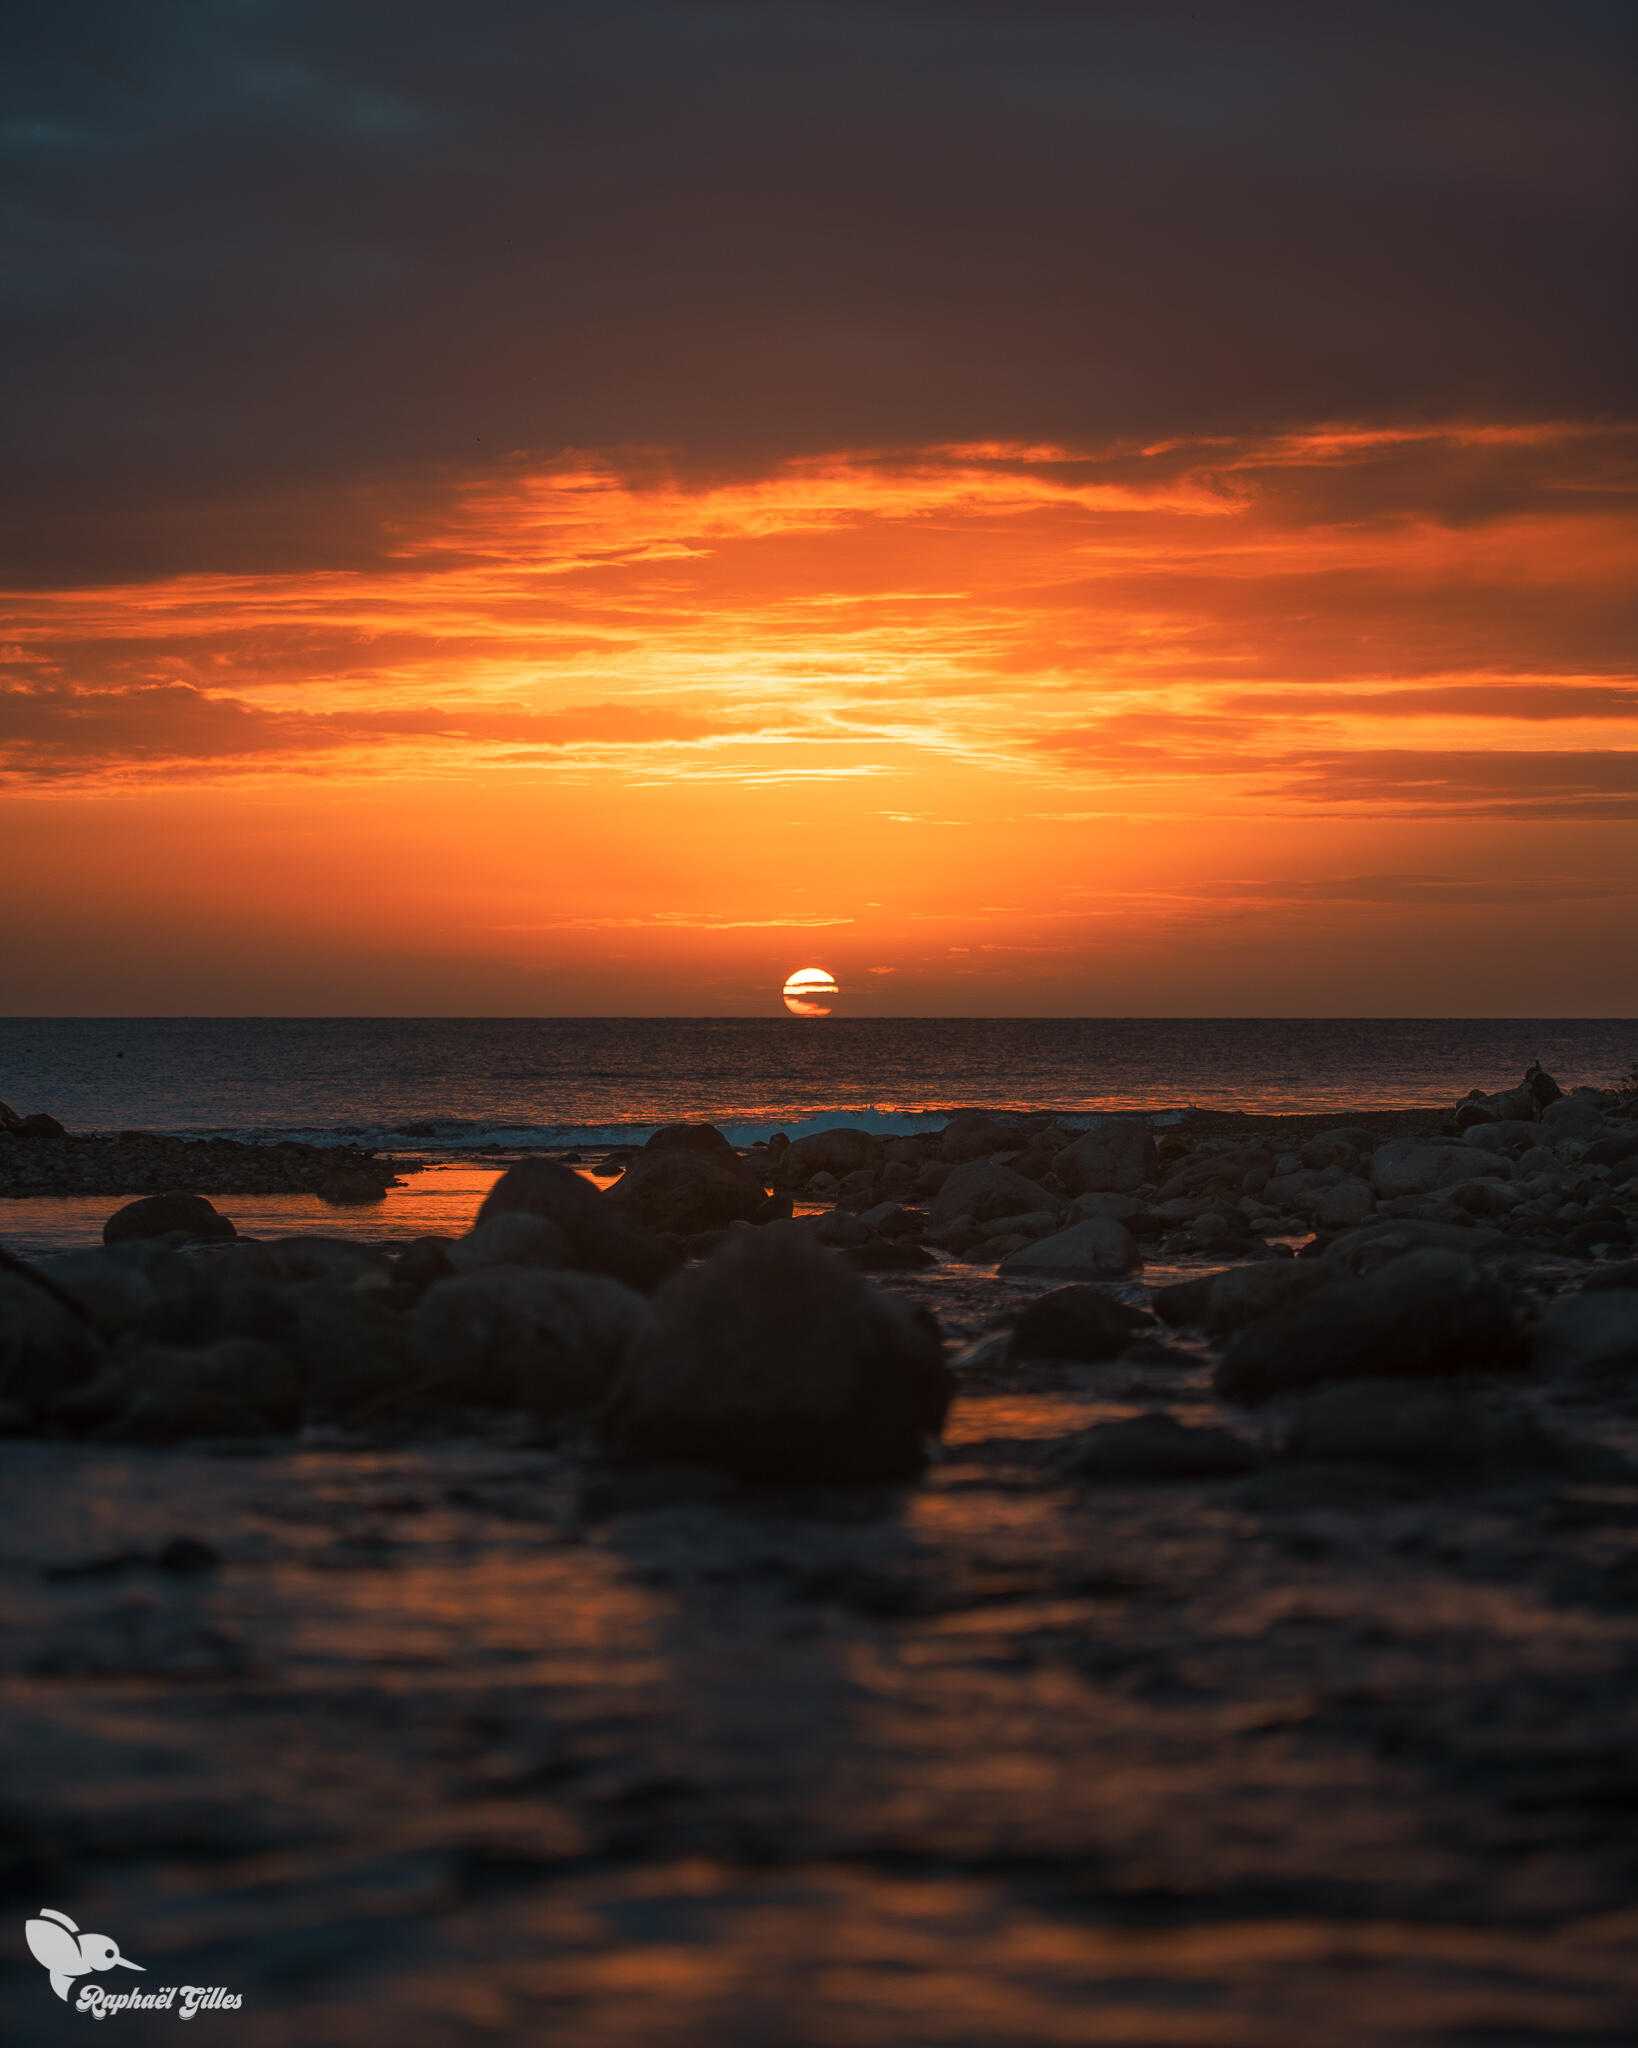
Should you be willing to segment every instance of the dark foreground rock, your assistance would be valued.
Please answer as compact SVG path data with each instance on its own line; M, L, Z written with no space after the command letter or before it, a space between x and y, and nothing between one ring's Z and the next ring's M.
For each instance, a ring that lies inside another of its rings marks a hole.
M1529 1363L1529 1345L1507 1289L1460 1255L1434 1251L1408 1254L1361 1279L1340 1279L1251 1323L1231 1340L1215 1379L1219 1392L1233 1401L1257 1402L1322 1381L1376 1376L1418 1376L1519 1371Z
M1021 1359L1056 1359L1096 1361L1117 1357L1129 1345L1135 1332L1151 1323L1150 1317L1093 1285L1075 1285L1059 1288L1037 1299L1019 1316L1012 1333L1009 1355Z
M767 1189L755 1169L737 1153L720 1131L710 1125L671 1125L660 1128L630 1160L622 1176L606 1194L633 1221L651 1230L687 1236L760 1216L767 1206Z
M678 1259L650 1231L632 1220L581 1174L551 1161L529 1160L506 1171L493 1186L479 1211L478 1226L509 1213L522 1212L542 1217L560 1230L572 1248L576 1264L588 1271L603 1273L644 1293L655 1288L675 1266Z
M128 1240L172 1238L178 1241L217 1241L234 1238L238 1232L230 1219L219 1213L209 1199L194 1193L175 1192L138 1199L115 1212L104 1225L103 1238L105 1245Z
M1148 1413L1126 1421L1096 1426L1074 1443L1063 1456L1057 1468L1064 1476L1113 1482L1189 1481L1234 1477L1255 1469L1262 1460L1257 1447L1225 1429L1183 1424L1165 1413Z
M775 1481L885 1481L913 1477L926 1463L926 1440L940 1429L953 1387L932 1320L870 1284L791 1227L775 1224L762 1231L736 1234L705 1263L673 1278L655 1300L655 1326L638 1339L601 1420L605 1441L623 1459L718 1466L748 1479Z

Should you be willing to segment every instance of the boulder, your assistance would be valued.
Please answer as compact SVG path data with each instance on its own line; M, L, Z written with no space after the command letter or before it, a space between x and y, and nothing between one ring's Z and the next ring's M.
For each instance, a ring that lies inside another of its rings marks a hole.
M318 1278L297 1282L281 1290L278 1299L291 1321L288 1330L280 1333L280 1348L297 1360L305 1416L322 1419L348 1420L364 1408L375 1409L405 1384L406 1321L376 1298L379 1290L366 1291L334 1279Z
M153 1306L160 1294L155 1278L178 1266L177 1255L168 1247L149 1239L132 1239L101 1249L87 1249L45 1257L35 1262L35 1270L70 1298L86 1321L104 1338L114 1338L134 1326Z
M0 1269L0 1399L29 1411L43 1410L90 1379L99 1365L105 1347L88 1321L55 1288L36 1279L20 1263Z
M1360 1161L1368 1159L1379 1146L1381 1141L1378 1135L1356 1127L1345 1127L1319 1134L1303 1144L1299 1156L1303 1167L1313 1169L1340 1167L1351 1173L1356 1170Z
M1522 1466L1557 1464L1561 1448L1528 1418L1493 1413L1442 1386L1402 1381L1373 1380L1327 1386L1303 1399L1293 1411L1282 1454L1289 1459L1313 1463L1379 1464L1423 1474L1473 1478Z
M1062 1205L1039 1185L994 1162L975 1162L955 1168L949 1173L929 1204L929 1218L935 1228L966 1214L980 1224L994 1217L1058 1208Z
M1497 1155L1515 1155L1520 1151L1541 1145L1543 1134L1540 1125L1533 1121L1502 1120L1468 1130L1464 1135L1462 1143Z
M827 1171L839 1177L871 1164L879 1142L872 1134L860 1128L842 1126L809 1134L793 1142L783 1156L780 1171L788 1181L801 1183L820 1171Z
M36 1113L20 1119L10 1126L13 1137L27 1141L67 1138L65 1127L54 1117L43 1113Z
M1470 1260L1448 1252L1428 1251L1409 1254L1360 1279L1340 1280L1253 1323L1233 1337L1216 1375L1216 1388L1225 1398L1253 1403L1328 1380L1374 1377L1414 1377L1521 1370L1528 1364L1529 1350L1505 1292Z
M94 1379L56 1404L55 1415L113 1441L168 1442L199 1436L261 1436L294 1432L302 1420L301 1368L280 1349L245 1338L226 1338L206 1346L187 1349L146 1344L112 1359Z
M1159 1180L1159 1161L1152 1132L1146 1123L1127 1118L1107 1117L1095 1121L1082 1135L1056 1155L1053 1171L1071 1197L1090 1192L1132 1193L1142 1185Z
M1155 1411L1122 1421L1096 1425L1082 1434L1056 1462L1062 1476L1118 1483L1124 1481L1206 1480L1238 1476L1257 1467L1263 1459L1255 1445L1221 1428L1184 1425L1163 1412Z
M1378 1195L1385 1199L1422 1194L1487 1172L1506 1177L1512 1172L1509 1162L1468 1144L1425 1144L1412 1141L1394 1141L1379 1148L1370 1158L1370 1179Z
M1348 1176L1320 1194L1308 1213L1316 1228L1323 1230L1345 1230L1362 1224L1375 1208L1375 1196L1369 1182L1357 1176Z
M1048 1277L1082 1280L1115 1278L1141 1267L1143 1261L1133 1238L1123 1224L1111 1218L1093 1216L1011 1252L1002 1261L999 1270L1004 1277Z
M1581 1292L1554 1300L1539 1322L1533 1336L1533 1361L1540 1370L1551 1372L1590 1369L1628 1372L1638 1369L1638 1289L1625 1287Z
M1041 1296L1027 1307L1014 1326L1008 1349L1009 1359L1049 1358L1096 1362L1113 1358L1125 1351L1137 1329L1150 1325L1153 1318L1092 1285L1070 1285Z
M320 1199L333 1206L357 1206L383 1201L387 1190L381 1182L363 1170L354 1168L337 1171L322 1181L316 1191Z
M1599 1165L1614 1166L1638 1159L1638 1130L1598 1138L1589 1144L1581 1156L1581 1165L1586 1166Z
M393 1263L390 1254L352 1240L334 1239L315 1234L302 1234L293 1237L242 1244L211 1262L224 1283L230 1279L254 1280L279 1288L304 1280L327 1277L350 1284L367 1275L388 1273Z
M141 1198L125 1205L108 1218L103 1229L103 1243L110 1245L133 1239L157 1239L179 1231L192 1241L214 1241L234 1238L238 1234L231 1220L220 1214L209 1200L197 1194L174 1192Z
M493 1216L453 1242L438 1241L437 1263L447 1272L468 1273L495 1266L553 1268L569 1267L575 1264L573 1250L565 1233L546 1218L526 1211L514 1211ZM445 1277L434 1270L427 1278ZM398 1268L404 1267L401 1253Z
M1065 1217L1079 1220L1093 1216L1109 1217L1123 1223L1143 1212L1144 1204L1133 1196L1112 1192L1090 1192L1075 1197L1068 1205Z
M1153 1309L1162 1322L1174 1327L1197 1326L1213 1337L1222 1337L1333 1283L1337 1274L1322 1261L1281 1260L1234 1267L1214 1274L1156 1289L1152 1297Z
M0 1132L15 1133L24 1120L5 1103L0 1101Z
M766 1204L767 1192L753 1171L723 1141L720 1150L697 1148L644 1149L631 1160L620 1180L607 1191L606 1198L636 1223L650 1230L674 1232L685 1236L756 1216ZM705 1131L720 1139L712 1127L672 1126L671 1131Z
M1451 1251L1468 1258L1482 1257L1506 1245L1507 1239L1496 1231L1483 1231L1450 1222L1409 1218L1377 1221L1338 1235L1325 1246L1325 1264L1355 1275L1367 1274L1414 1251L1432 1250Z
M652 1309L639 1293L605 1276L565 1271L490 1268L431 1285L405 1320L409 1360L418 1390L441 1400L525 1411L544 1418L597 1403L610 1391L628 1346L652 1322Z
M636 1341L601 1420L605 1439L617 1455L634 1461L703 1464L768 1481L887 1481L912 1477L926 1462L926 1439L940 1430L953 1387L936 1327L928 1313L876 1288L789 1225L775 1224L763 1231L736 1233L711 1259L672 1278L655 1300L656 1323Z
M578 1173L551 1160L529 1160L509 1169L495 1182L478 1213L479 1225L496 1216L520 1211L545 1217L561 1231L570 1244L577 1266L587 1271L605 1274L643 1292L651 1291L677 1265L677 1257L648 1230L630 1218Z

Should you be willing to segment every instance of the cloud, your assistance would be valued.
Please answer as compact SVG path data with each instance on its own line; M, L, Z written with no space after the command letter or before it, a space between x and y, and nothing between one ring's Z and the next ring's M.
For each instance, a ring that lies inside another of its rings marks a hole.
M1436 684L1421 688L1339 690L1283 690L1239 693L1222 699L1225 710L1255 717L1415 718L1419 717L1503 719L1537 722L1600 720L1638 720L1638 686L1565 680L1551 683Z

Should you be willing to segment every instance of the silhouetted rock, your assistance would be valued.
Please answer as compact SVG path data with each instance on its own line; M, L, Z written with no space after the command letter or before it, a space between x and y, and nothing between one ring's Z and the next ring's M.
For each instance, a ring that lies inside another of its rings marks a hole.
M790 1226L776 1224L763 1231L736 1233L710 1260L671 1279L655 1301L657 1324L637 1341L603 1417L604 1436L618 1455L641 1461L714 1465L752 1479L776 1481L882 1481L911 1477L925 1464L925 1437L939 1430L953 1387L935 1325L925 1312L875 1288Z
M495 1266L562 1268L575 1264L573 1249L565 1233L548 1219L527 1211L512 1211L491 1217L448 1245L443 1257L446 1268L461 1274Z
M1279 1261L1232 1267L1225 1271L1156 1289L1152 1297L1153 1309L1162 1322L1174 1327L1198 1326L1211 1336L1224 1336L1333 1283L1338 1275L1320 1262Z
M200 1195L178 1192L145 1197L124 1206L107 1219L103 1231L104 1242L111 1245L125 1240L162 1238L178 1231L195 1242L231 1239L238 1235L232 1221L219 1213L208 1199Z
M1494 1413L1443 1387L1404 1381L1373 1380L1328 1386L1307 1397L1294 1409L1284 1447L1286 1458L1311 1462L1376 1463L1416 1472L1477 1477L1523 1467L1552 1467L1561 1460L1560 1446L1528 1418Z
M1249 1325L1232 1340L1216 1375L1217 1390L1228 1399L1253 1402L1328 1380L1383 1376L1404 1377L1521 1370L1530 1353L1504 1290L1466 1258L1445 1251L1412 1252L1359 1280L1340 1280Z
M787 1181L801 1183L820 1171L833 1173L839 1177L868 1165L874 1157L878 1142L871 1133L857 1127L838 1127L804 1136L790 1144L780 1163L780 1173Z
M479 1212L479 1225L498 1215L522 1211L544 1217L560 1229L573 1249L576 1264L587 1271L603 1273L643 1292L651 1291L677 1264L677 1256L576 1172L551 1161L529 1160L507 1170L493 1186Z
M688 1235L758 1216L767 1201L766 1189L724 1141L718 1153L699 1149L643 1150L630 1162L622 1178L607 1192L607 1199L643 1227Z
M431 1285L406 1319L409 1357L418 1392L426 1398L525 1411L544 1417L595 1404L607 1394L630 1342L653 1321L650 1304L635 1291L603 1275L561 1271L491 1268Z
M94 1374L104 1352L102 1343L86 1319L55 1290L13 1266L0 1271L0 1402L24 1412L39 1412L86 1381Z
M168 1442L198 1436L256 1436L293 1433L302 1419L301 1367L278 1348L241 1338L225 1338L211 1345L183 1349L147 1344L113 1358L90 1382L54 1405L55 1417L113 1441Z
M1091 1217L1010 1252L1001 1262L1000 1271L1007 1276L1082 1279L1115 1278L1144 1264L1133 1238L1124 1225L1111 1218Z
M929 1204L929 1220L936 1227L967 1215L979 1223L1009 1215L1029 1213L1045 1208L1061 1209L1061 1201L1048 1195L1038 1183L1025 1179L1006 1166L981 1160L954 1168L948 1173Z
M1056 1155L1052 1171L1071 1197L1089 1192L1132 1193L1140 1186L1160 1179L1159 1161L1152 1133L1147 1124L1134 1119L1109 1117L1094 1122L1085 1133Z
M315 1190L322 1201L337 1206L363 1205L383 1200L386 1190L381 1181L358 1169L345 1169L328 1176Z
M55 1117L42 1113L35 1113L16 1121L10 1128L14 1136L21 1140L63 1139L68 1135L63 1125Z
M1023 1312L1014 1327L1007 1354L1013 1359L1052 1358L1094 1362L1116 1357L1128 1347L1134 1331L1152 1323L1152 1318L1093 1285L1069 1285L1040 1297Z
M1095 1425L1074 1442L1056 1463L1062 1476L1113 1482L1183 1481L1233 1477L1253 1469L1263 1461L1256 1447L1225 1429L1182 1424L1161 1411L1118 1422Z

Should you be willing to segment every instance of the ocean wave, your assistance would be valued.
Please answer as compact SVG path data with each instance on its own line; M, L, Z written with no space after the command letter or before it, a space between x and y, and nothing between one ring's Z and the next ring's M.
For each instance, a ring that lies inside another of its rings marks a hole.
M322 1148L358 1147L366 1150L423 1154L459 1154L496 1146L508 1152L582 1150L643 1145L662 1125L657 1122L515 1124L472 1119L428 1117L400 1123L327 1127L198 1127L171 1133L187 1138L224 1137L262 1145L291 1141ZM713 1123L733 1145L744 1148L782 1133L792 1140L841 1127L863 1129L878 1137L910 1136L942 1130L956 1110L952 1107L913 1110L870 1106L843 1106L784 1117L764 1112L697 1114L688 1121ZM1126 1108L1051 1109L1049 1105L1017 1104L989 1107L993 1115L1053 1114L1063 1128L1082 1129L1101 1116L1112 1114L1142 1117L1155 1126L1175 1125L1190 1113L1185 1106L1160 1111Z

